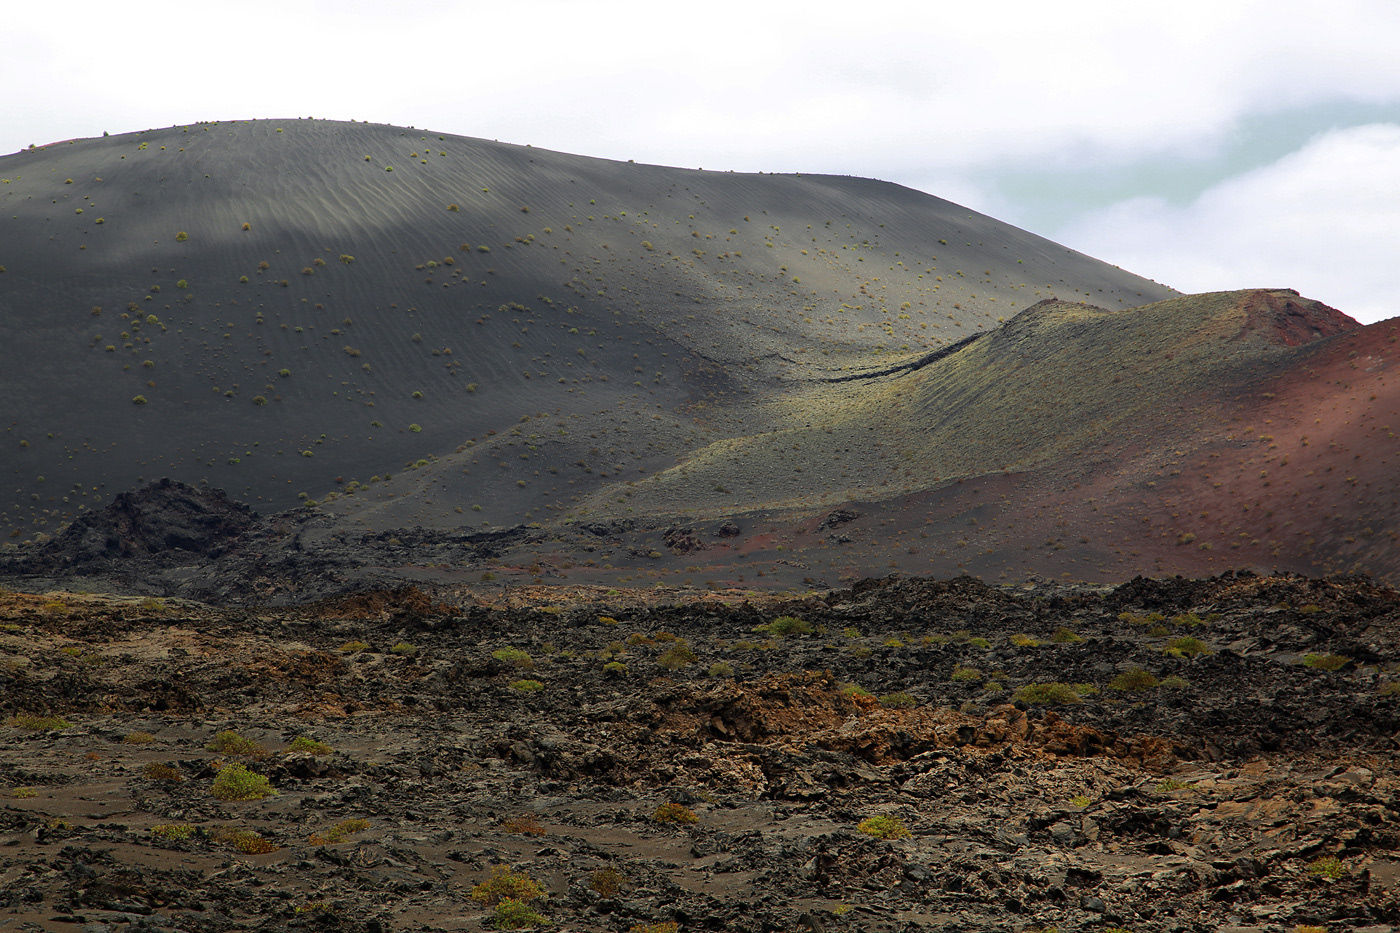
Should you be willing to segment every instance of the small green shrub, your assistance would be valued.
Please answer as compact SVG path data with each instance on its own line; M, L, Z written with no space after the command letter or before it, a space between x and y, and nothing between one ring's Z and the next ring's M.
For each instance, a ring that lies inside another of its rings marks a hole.
M500 930L518 930L543 925L547 919L526 902L507 897L501 900L493 910L491 925Z
M353 640L340 645L337 651L343 654L355 654L367 650L370 646L366 643L357 640Z
M251 771L241 764L228 764L221 769L213 782L211 793L216 799L227 801L259 800L275 794L268 779L264 776Z
M165 763L151 762L144 765L143 772L147 779L169 783L179 783L184 781L184 776L175 766Z
M1040 642L1031 636L1023 633L1019 633L1010 636L1009 640L1011 644L1017 647L1032 648L1040 646Z
M254 758L261 758L267 756L267 750L261 745L243 736L236 731L226 730L217 734L206 746L207 750L217 753L238 755Z
M309 837L308 842L314 845L339 844L345 842L350 836L368 829L371 825L368 820L361 818L353 818L341 821Z
M1338 880L1349 873L1349 867L1341 860L1334 856L1327 856L1315 860L1308 865L1308 871L1312 876L1334 880Z
M209 836L212 841L230 846L245 854L263 854L276 851L278 847L258 833L250 830L240 830L233 827L221 826L215 826L209 832Z
M967 666L957 665L950 676L950 680L957 682L969 682L980 681L983 676L982 672L976 668Z
M659 806L652 814L652 819L657 822L675 824L693 824L698 822L699 818L692 810L678 803L669 802Z
M188 240L188 235L186 231L181 231L176 234L176 240L179 242L183 242Z
M61 717L55 716L39 716L28 714L15 714L9 721L10 725L23 730L36 732L43 731L59 731L70 728L72 724Z
M529 653L520 648L500 648L492 652L493 659L508 664L521 671L535 670L536 663Z
M850 639L861 638L861 633L856 627L845 627L842 632L843 637Z
M529 902L542 898L544 893L540 886L526 874L513 872L507 866L494 866L489 878L473 887L470 895L471 899L488 907L493 907L508 899L520 902Z
M1073 630L1066 627L1060 627L1051 635L1051 641L1058 644L1075 644L1082 643L1085 639Z
M168 841L178 841L190 838L195 834L195 826L188 824L158 824L150 828L152 834Z
M1117 675L1109 685L1110 689L1121 691L1139 691L1153 688L1158 686L1158 680L1153 674L1140 668L1133 668Z
M38 791L31 787L16 787L10 790L10 797L17 799L31 799L38 796Z
M1349 657L1333 654L1308 653L1304 656L1301 663L1305 666L1316 669L1331 671L1339 670L1351 661Z
M1194 636L1183 636L1172 640L1164 650L1169 654L1179 657L1193 657L1212 653L1208 645Z
M615 869L609 868L592 871L588 885L595 892L604 897L613 897L622 891L623 887L628 881L627 877Z
M880 696L879 701L882 706L889 709L909 709L917 706L917 702L914 697L904 690Z
M1187 680L1177 675L1171 675L1161 680L1159 686L1164 689L1176 690L1188 688L1189 684Z
M673 646L656 659L657 665L667 670L673 671L697 661L698 657L688 643L683 640L679 640Z
M140 405L144 405L148 403L148 401L144 395L137 395L132 398L133 404Z
M911 837L911 831L896 817L885 814L867 818L857 825L858 831L867 835L884 840L894 840Z
M1182 781L1178 779L1168 777L1159 782L1155 788L1158 793L1170 793L1179 790L1185 789L1191 786L1188 782Z
M124 744L135 745L145 745L155 743L155 737L150 733L142 731L137 731L127 734L122 740Z
M1092 803L1092 799L1090 797L1083 795L1078 795L1070 799L1069 803L1077 808L1082 809L1087 807Z
M632 925L629 929L629 933L676 933L679 929L679 923L674 921L661 921L663 922L644 923Z
M852 683L843 685L840 689L842 693L848 696L868 697L872 695L870 692L858 684Z
M980 637L970 637L967 642L972 647L982 650L990 649L991 644L986 638Z
M732 678L735 673L735 668L731 663L724 661L714 663L710 666L707 672L709 677L716 678Z
M296 736L288 746L288 752L308 753L317 756L332 754L333 749L329 744L315 740L306 736Z
M1014 696L1016 700L1032 705L1067 705L1081 702L1082 698L1079 692L1071 685L1055 682L1029 684L1016 689Z
M417 655L419 650L416 646L401 640L389 649L391 653L406 657L412 657Z
M813 633L815 629L811 623L790 615L783 615L765 625L756 626L753 631L759 633L781 636L790 635L804 635Z
M521 679L512 682L509 686L514 690L527 693L538 692L544 689L543 683L539 681L531 679Z
M624 663L617 661L611 661L604 664L603 671L606 675L615 676L620 676L626 674L628 668Z

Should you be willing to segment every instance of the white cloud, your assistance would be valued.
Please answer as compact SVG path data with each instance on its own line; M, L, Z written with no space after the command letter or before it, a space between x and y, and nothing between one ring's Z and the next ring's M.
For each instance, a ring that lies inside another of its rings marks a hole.
M960 5L876 0L832 17L795 3L715 0L702 6L609 0L494 5L425 0L410 7L361 1L212 4L72 1L55 29L52 10L31 3L6 12L7 55L0 59L0 84L14 90L0 134L0 153L37 141L206 119L307 115L366 118L615 157L721 168L847 172L893 179L993 161L1047 165L1114 164L1150 153L1198 151L1220 143L1241 115L1331 100L1400 100L1400 6L1390 0L1333 0L1324 16L1310 0L1182 0L1168 7L1093 0L1066 3L992 2Z
M1224 181L1185 206L1174 206L1154 198L1133 199L1084 215L1056 237L1069 246L1189 292L1258 287L1291 287L1367 323L1400 315L1400 125L1376 124L1327 133L1273 164Z

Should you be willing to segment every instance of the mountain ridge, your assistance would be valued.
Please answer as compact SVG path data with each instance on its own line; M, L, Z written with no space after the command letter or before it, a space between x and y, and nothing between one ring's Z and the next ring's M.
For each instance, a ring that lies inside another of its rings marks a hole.
M441 573L647 575L768 582L850 576L874 565L909 572L1109 574L1219 569L1222 554L1159 544L1169 519L1183 527L1167 537L1202 536L1142 493L1162 484L1207 501L1222 494L1157 468L1228 443L1234 421L1257 415L1265 385L1295 385L1302 368L1357 334L1377 349L1375 408L1390 401L1378 331L1284 288L1186 296L932 196L864 178L707 172L602 160L407 128L301 120L197 124L61 144L0 159L0 353L14 414L0 446L0 471L12 479L0 508L11 541L42 540L123 490L161 478L222 489L266 515L290 511L301 542L362 544L379 564L401 559L379 545L386 531L417 528L448 550ZM1329 567L1356 550L1343 534L1319 553L1316 535L1285 543L1222 549L1255 569ZM1152 536L1135 540L1083 509L1050 504L1077 484L1098 489L1097 508L1152 517ZM997 490L996 531L969 512L971 489ZM843 508L862 514L838 533L815 530ZM1370 551L1347 564L1392 570L1384 554ZM603 528L610 560L588 557L598 536L583 527ZM856 534L878 514L889 535ZM479 542L453 555L451 542L462 535ZM1273 534L1250 523L1248 542ZM513 527L508 543L480 544ZM715 537L727 521L744 533Z

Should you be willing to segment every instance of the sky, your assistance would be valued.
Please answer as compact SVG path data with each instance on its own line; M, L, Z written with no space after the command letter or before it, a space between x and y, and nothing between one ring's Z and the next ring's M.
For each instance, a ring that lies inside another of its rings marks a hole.
M700 4L557 0L499 2L316 0L97 3L75 0L60 7L15 3L0 20L0 154L56 140L210 120L307 116L398 124L615 159L722 170L846 174L884 179L947 198L1186 292L1253 287L1290 287L1368 322L1400 316L1400 4L1393 0L1183 0L1161 5L1073 0L832 4L717 0Z

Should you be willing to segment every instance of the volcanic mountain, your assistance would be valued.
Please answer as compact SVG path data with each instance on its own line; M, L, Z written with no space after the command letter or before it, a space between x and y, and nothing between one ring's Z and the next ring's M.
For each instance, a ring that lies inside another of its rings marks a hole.
M81 519L130 487L161 478L224 490L266 515L290 509L261 533L259 554L349 548L371 564L429 574L526 573L539 579L657 577L789 584L890 569L1009 576L1048 572L1092 579L1230 567L1396 571L1394 473L1393 324L1361 328L1344 314L1280 288L1187 296L933 196L862 178L696 171L602 160L401 127L305 120L204 123L51 145L0 158L0 352L9 417L0 447L0 525L15 543L42 541Z

